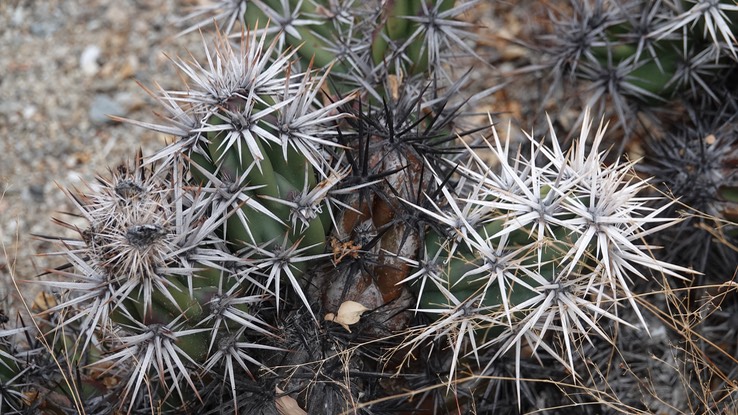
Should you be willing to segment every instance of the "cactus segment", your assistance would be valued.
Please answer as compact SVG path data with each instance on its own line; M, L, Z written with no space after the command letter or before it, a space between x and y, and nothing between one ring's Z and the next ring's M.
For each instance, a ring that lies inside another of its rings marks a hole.
M500 162L499 174L480 163L479 169L463 166L457 170L472 183L467 196L446 195L446 209L431 210L416 206L428 216L447 224L446 233L431 234L426 241L424 267L403 282L413 283L418 300L416 311L431 315L437 321L408 342L414 349L426 338L440 339L451 330L461 330L456 339L467 334L474 337L473 352L475 356L494 345L503 345L496 357L515 347L518 361L522 342L544 343L547 331L561 332L569 340L574 332L589 337L593 332L607 339L601 318L625 324L618 316L620 307L630 307L646 326L630 287L633 278L646 278L640 267L680 278L691 270L655 259L647 248L641 245L642 237L654 231L643 226L648 223L675 225L679 220L657 218L661 211L647 206L648 198L636 196L646 185L632 177L632 164L603 166L598 148L605 131L602 125L597 130L590 150L584 151L592 125L586 112L582 132L567 156L557 147L544 147L529 136L532 147L530 159L509 158L496 133L489 148ZM567 340L562 357L548 347L543 348L570 368L574 367L574 345ZM454 353L459 355L462 342L452 338ZM582 299L599 298L594 303ZM552 141L558 143L552 129ZM542 164L535 162L542 158L547 161Z

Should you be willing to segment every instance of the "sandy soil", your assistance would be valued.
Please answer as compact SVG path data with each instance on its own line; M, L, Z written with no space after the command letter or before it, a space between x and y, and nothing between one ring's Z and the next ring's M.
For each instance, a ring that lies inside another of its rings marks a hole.
M133 156L138 147L148 154L161 146L165 138L153 133L109 120L105 113L142 120L154 120L153 101L136 82L151 85L156 81L168 88L179 87L179 79L166 55L186 54L186 45L198 45L199 34L175 38L179 30L177 24L192 2L169 0L159 1L137 0L5 0L0 2L0 147L0 263L0 299L12 306L15 290L11 278L33 281L36 275L55 263L53 258L35 256L35 252L48 252L51 246L34 238L31 234L64 235L64 229L51 223L52 216L75 223L80 221L60 213L74 211L61 188L83 187L99 173ZM38 291L32 282L22 288L26 298L32 296Z

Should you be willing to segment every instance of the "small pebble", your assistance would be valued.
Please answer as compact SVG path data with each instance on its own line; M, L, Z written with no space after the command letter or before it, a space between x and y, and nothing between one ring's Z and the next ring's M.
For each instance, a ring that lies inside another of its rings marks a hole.
M46 37L51 35L55 32L60 28L60 23L44 22L39 22L31 25L30 27L30 31L32 35L42 37Z
M88 76L93 76L99 71L100 67L98 60L101 54L101 50L98 46L94 45L88 45L81 54L80 59L80 67L83 73Z
M29 105L25 107L24 106L22 113L23 118L27 120L31 119L37 112L37 107L33 105Z
M114 122L107 115L124 116L127 112L126 107L118 101L108 95L100 94L96 94L92 102L89 113L90 120L93 124L100 125Z
M26 14L24 9L20 6L18 6L13 11L11 19L11 22L13 26L19 27L22 25L26 18Z
M32 184L34 185L30 185L28 190L33 201L37 203L42 203L44 200L44 186L39 184Z
M4 114L8 115L16 113L23 111L23 107L20 103L8 100L9 101L0 101L0 114Z

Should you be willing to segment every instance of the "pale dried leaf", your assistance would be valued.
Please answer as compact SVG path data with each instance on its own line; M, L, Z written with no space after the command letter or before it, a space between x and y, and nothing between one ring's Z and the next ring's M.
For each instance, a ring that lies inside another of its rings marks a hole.
M276 408L280 415L307 415L307 412L300 408L296 400L288 395L282 395L285 393L278 387L276 387L276 392L278 396L275 400Z
M54 307L58 304L53 294L42 291L38 293L34 299L31 309L36 312L42 312Z
M350 334L351 332L349 326L358 322L364 312L370 310L363 305L354 301L346 301L341 304L338 310L337 314L329 313L325 315L324 319L328 321L332 321L343 326Z

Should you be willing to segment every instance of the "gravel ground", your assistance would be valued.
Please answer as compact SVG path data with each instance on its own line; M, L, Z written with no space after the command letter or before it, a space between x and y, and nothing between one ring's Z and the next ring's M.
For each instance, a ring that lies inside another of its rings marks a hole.
M166 88L179 87L179 79L165 53L171 56L185 53L185 45L199 45L198 34L176 38L178 18L186 13L189 2L169 0L1 0L0 5L0 195L0 242L5 249L0 251L0 297L12 306L15 291L11 279L28 280L55 263L52 258L35 256L35 252L48 252L50 247L30 235L64 235L63 228L53 225L51 218L55 217L74 222L73 218L59 213L73 210L60 188L83 187L106 169L132 157L139 146L148 154L162 146L165 137L123 124L113 122L104 114L112 114L135 119L153 121L153 101L136 82L149 86L158 81ZM21 288L26 299L38 292L32 283Z
M25 281L20 290L28 301L39 292L34 276L57 264L52 257L37 256L36 252L50 252L52 247L31 235L65 235L65 229L52 223L52 217L84 226L84 222L63 213L75 211L61 189L84 187L109 168L131 158L139 146L148 155L162 146L167 137L127 125L113 122L105 114L111 114L144 121L155 121L155 103L137 83L151 87L156 82L168 89L181 89L181 82L168 56L179 56L202 49L199 33L176 37L180 29L177 23L199 0L1 0L0 5L0 164L0 278L0 300L4 300L6 309L20 308L13 280ZM480 89L500 81L491 72L510 69L525 58L526 51L501 39L526 37L533 26L530 10L538 4L534 2L483 2L466 18L478 26L477 51L495 66L479 65L472 75L473 88ZM511 91L517 94L526 88L506 88L478 105L478 111L509 111L514 118L525 116L519 99L509 99Z

